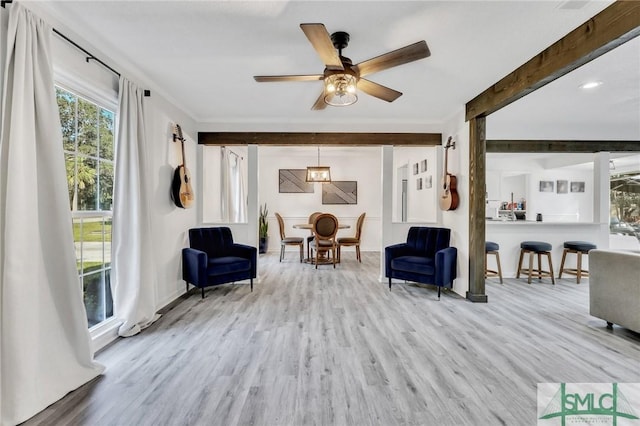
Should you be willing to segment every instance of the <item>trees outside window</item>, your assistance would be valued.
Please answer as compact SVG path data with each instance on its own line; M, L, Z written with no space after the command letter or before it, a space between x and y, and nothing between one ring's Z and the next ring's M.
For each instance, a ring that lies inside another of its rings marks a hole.
M640 240L640 170L622 174L612 175L610 179L610 233L634 236Z
M82 286L89 327L96 325L113 315L113 305L110 288L111 256L111 235L114 165L114 112L61 87L56 87L56 91L62 130L69 197L69 205L72 213L78 272Z

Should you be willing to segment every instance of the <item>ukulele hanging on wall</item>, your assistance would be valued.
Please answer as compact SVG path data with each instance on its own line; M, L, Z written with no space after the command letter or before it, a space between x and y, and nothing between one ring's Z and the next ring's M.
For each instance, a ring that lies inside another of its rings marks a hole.
M184 139L180 125L174 124L173 139L174 142L179 140L181 144L182 164L175 168L171 189L171 195L173 200L177 207L184 208L190 208L194 201L194 195L191 183L191 178L190 173L186 166L186 160L184 146Z
M442 184L442 193L439 201L440 207L443 211L455 210L457 207L459 202L459 198L456 187L457 187L457 178L452 174L448 173L448 152L449 148L455 149L455 141L452 141L452 137L450 136L445 147L445 153L444 172Z

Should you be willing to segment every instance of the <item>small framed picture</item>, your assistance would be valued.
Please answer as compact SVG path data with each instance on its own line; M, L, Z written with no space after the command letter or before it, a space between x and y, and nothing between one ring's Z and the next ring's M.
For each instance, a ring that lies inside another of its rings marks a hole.
M427 170L427 159L423 159L420 163L420 172L426 172Z
M417 184L416 186L417 190L422 190L423 188L423 179L421 178L417 178L416 182Z
M574 193L575 192L585 192L585 182L581 181L575 181L577 182L572 181L570 185L570 192Z
M539 181L539 192L554 192L554 182L552 181Z
M432 188L432 175L429 175L424 178L424 187L427 189Z
M568 193L568 181L566 180L558 180L556 181L557 189L557 193L560 194L564 194Z
M419 173L419 163L414 163L413 168L413 174L416 175Z

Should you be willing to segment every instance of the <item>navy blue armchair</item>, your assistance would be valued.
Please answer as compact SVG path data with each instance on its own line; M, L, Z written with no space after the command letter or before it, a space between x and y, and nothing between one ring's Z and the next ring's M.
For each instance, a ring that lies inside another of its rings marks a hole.
M389 280L389 289L391 289L393 278L420 283L436 285L438 289L438 298L440 298L440 291L442 287L451 288L456 275L457 261L457 248L449 246L451 229L431 227L411 227L408 232L407 242L385 247L385 266L386 276Z
M212 286L249 279L252 292L253 288L253 280L256 276L257 268L257 249L250 246L234 243L230 227L210 227L208 228L194 228L189 230L190 247L182 249L183 273L183 278L186 282L187 292L190 284L200 288L204 299L204 287Z

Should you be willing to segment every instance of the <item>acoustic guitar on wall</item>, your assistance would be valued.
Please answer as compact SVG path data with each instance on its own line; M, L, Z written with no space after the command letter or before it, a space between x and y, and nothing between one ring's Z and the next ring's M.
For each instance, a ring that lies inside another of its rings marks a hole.
M444 172L442 184L442 193L439 200L440 208L445 211L454 210L457 208L459 202L459 198L456 187L457 187L457 178L452 174L448 173L448 152L449 148L455 149L455 143L450 136L445 147L445 153Z
M191 178L190 173L186 166L186 160L184 146L184 139L180 125L174 124L173 139L174 142L179 140L181 142L182 164L175 168L171 189L171 195L173 200L177 207L184 208L186 209L192 207L194 200L194 195L191 183Z

